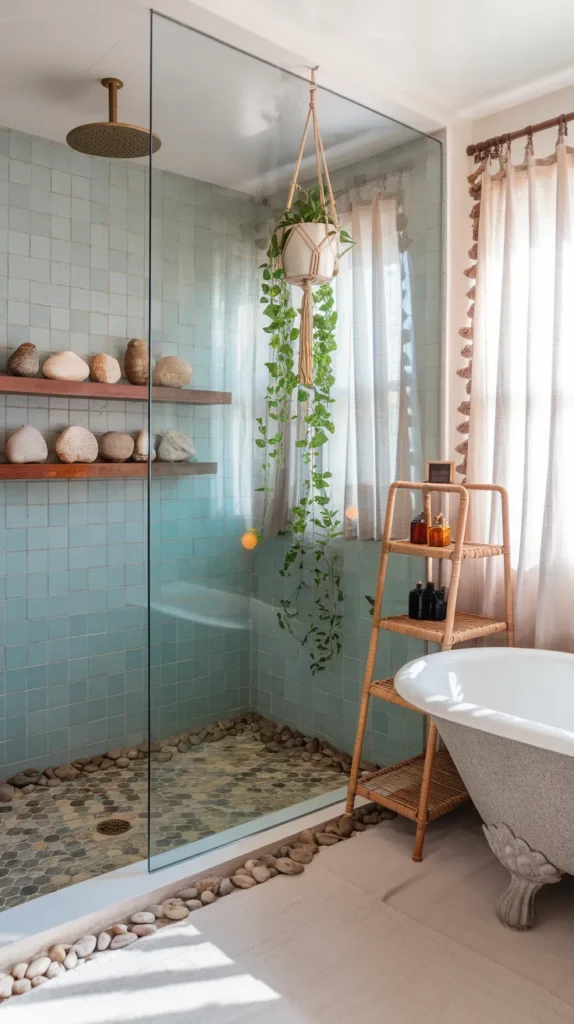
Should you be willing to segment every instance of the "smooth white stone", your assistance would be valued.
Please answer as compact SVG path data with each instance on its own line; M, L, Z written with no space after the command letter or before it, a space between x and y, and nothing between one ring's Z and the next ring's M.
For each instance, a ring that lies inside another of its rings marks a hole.
M41 433L34 427L30 425L23 425L6 439L5 454L9 463L14 464L42 463L46 461L48 454L48 447Z
M98 442L94 435L87 429L81 426L73 425L64 430L56 442L56 452L60 460L65 463L91 463L95 461L98 455Z
M155 915L148 911L143 911L132 914L130 919L131 923L137 925L153 924L155 921Z
M0 998L3 999L8 998L12 994L13 986L16 980L11 976L4 976L0 981Z
M50 965L46 972L46 978L50 979L60 976L58 975L65 974L66 970L63 964L55 961L52 961Z
M170 920L174 921L183 920L188 917L190 912L187 907L174 905L164 906L164 916Z
M74 352L66 350L55 354L49 357L44 364L42 370L44 377L50 379L75 381L80 382L85 380L89 377L90 371L89 365Z
M31 990L32 984L30 980L26 978L23 978L15 981L13 986L12 993L14 995L21 995L26 993Z
M138 937L137 935L129 932L117 935L112 940L110 948L112 950L120 949L128 946L137 941Z
M44 956L36 959L31 962L26 972L26 977L31 980L38 976L46 973L52 962L49 956Z
M149 443L149 433L146 427L138 432L132 457L133 461L147 462L149 459L150 444ZM156 457L156 453L155 448L152 447L151 454L152 462Z

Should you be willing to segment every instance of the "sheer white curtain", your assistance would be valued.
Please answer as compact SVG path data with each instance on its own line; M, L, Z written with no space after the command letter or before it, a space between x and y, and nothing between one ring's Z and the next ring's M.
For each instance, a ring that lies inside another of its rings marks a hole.
M353 201L341 217L342 226L351 234L355 245L341 261L339 274L336 280L337 350L334 354L335 400L333 411L335 430L325 453L325 462L333 473L331 493L334 505L345 515L345 536L381 539L388 485L395 479L416 479L420 470L420 422L410 289L411 277L408 255L400 252L397 225L397 197L375 194L369 202Z
M342 201L341 224L352 235L355 245L342 259L334 290L338 320L336 332L337 349L333 354L335 384L332 393L335 400L332 409L335 432L322 450L323 469L331 471L331 499L340 514L346 538L381 539L388 485L395 479L419 479L422 471L421 436L411 298L411 269L407 252L400 253L397 226L398 199L377 193L367 202L358 199ZM275 482L275 492L266 517L266 531L271 535L284 527L290 509L297 501L301 487L301 460L296 456L295 441L302 434L302 407L297 408L300 421L287 428L286 461ZM411 511L410 498L405 495L403 531ZM261 352L257 362L259 375L268 356ZM294 289L293 302L300 303L300 289Z
M573 523L574 499L574 336L572 295L574 288L573 234L574 188L574 153L560 141L553 156L540 161L528 154L523 165L513 167L509 160L498 174L483 173L477 267L469 442L467 476L469 482L494 482L508 487L511 510L511 545L516 587L517 644L574 651L574 534ZM473 566L469 586L474 605L485 614L502 615L503 603L500 560L492 559ZM495 541L501 535L497 504L472 496L471 538Z

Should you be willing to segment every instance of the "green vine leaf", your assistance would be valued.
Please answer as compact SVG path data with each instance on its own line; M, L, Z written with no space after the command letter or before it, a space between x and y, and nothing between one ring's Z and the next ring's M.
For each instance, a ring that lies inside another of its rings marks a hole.
M334 432L331 410L334 400L330 392L335 382L331 355L336 349L335 333L337 320L331 284L323 284L314 290L313 341L314 384L307 388L300 385L296 371L296 355L293 345L299 338L299 329L292 324L298 313L292 305L291 292L278 261L292 225L302 222L334 223L329 209L322 203L318 188L305 190L298 187L297 199L278 224L267 251L267 260L262 265L261 303L265 306L263 312L270 322L263 330L269 335L274 359L267 363L269 378L266 394L267 420L277 422L279 429L270 434L261 416L257 420L257 447L264 450L262 492L266 494L264 516L268 497L273 491L271 475L284 466L284 438L287 424L298 417L292 405L308 403L304 420L304 436L295 442L305 471L301 495L297 504L292 507L286 529L278 531L278 536L291 534L292 542L285 555L279 575L294 582L292 593L281 599L277 617L280 628L290 633L302 647L308 645L311 674L323 671L340 654L343 617L340 610L343 596L339 559L333 544L342 534L337 513L330 505L329 484L331 473L321 471L321 448ZM353 243L347 231L340 230L340 242L350 247ZM310 611L307 592L313 591ZM313 537L306 547L305 536Z

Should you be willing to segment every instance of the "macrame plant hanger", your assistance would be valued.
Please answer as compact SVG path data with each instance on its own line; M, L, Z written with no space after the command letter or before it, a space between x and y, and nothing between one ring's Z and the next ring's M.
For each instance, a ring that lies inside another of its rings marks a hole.
M313 303L312 286L330 282L338 272L340 227L316 111L316 88L315 75L317 68L312 68L310 76L310 88L309 107L286 205L286 213L290 210L295 192L309 127L312 123L317 179L321 207L325 215L323 223L297 223L287 228L288 236L283 247L282 258L285 281L300 286L303 291L300 325L298 373L299 382L305 386L313 385ZM323 178L328 192L326 198Z

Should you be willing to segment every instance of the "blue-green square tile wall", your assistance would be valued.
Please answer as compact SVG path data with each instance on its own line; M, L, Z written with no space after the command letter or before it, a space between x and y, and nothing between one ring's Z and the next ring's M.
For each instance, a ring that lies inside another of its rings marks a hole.
M232 404L200 407L152 405L152 431L155 436L172 427L193 438L199 461L216 461L216 476L152 479L150 500L151 578L151 729L154 737L162 737L186 726L197 725L249 709L250 603L250 563L240 541L246 525L242 513L250 501L251 420L249 414L249 367L241 353L252 356L257 258L254 242L254 204L250 197L180 176L152 173L151 333L153 359L176 355L191 363L195 387L232 392Z
M71 758L142 740L147 733L147 489L144 481L77 481L63 482L6 482L0 485L0 760L3 774L20 766L64 763ZM127 339L147 336L147 168L141 164L87 157L50 141L0 128L0 372L11 352L23 342L34 342L42 360L51 352L70 349L84 358L103 351L123 360ZM248 701L248 600L217 612L217 593L248 591L249 579L240 554L243 527L236 486L238 408L193 408L164 404L154 417L154 432L176 428L194 437L198 459L218 462L218 477L181 477L154 484L151 509L153 581L200 584L211 596L212 620L193 624L181 600L164 613L154 609L152 676L154 723L161 734L245 707ZM234 367L227 364L222 330L235 331L233 304L241 293L219 291L216 307L211 283L215 263L228 281L251 280L252 199L164 172L153 172L154 227L152 332L154 361L165 355L181 355L193 365L195 387L235 390ZM144 403L34 397L0 396L0 454L6 437L25 422L40 429L52 453L57 436L70 424L82 425L99 435L110 429L137 433L147 422Z
M173 427L194 438L198 459L218 462L217 476L154 479L151 496L152 726L158 736L251 708L352 749L370 622L365 594L373 594L379 544L354 541L342 544L344 604L343 655L329 672L311 678L307 659L276 628L275 608L283 592L278 572L284 541L268 542L251 556L240 547L251 496L252 406L249 332L257 303L256 206L250 197L172 174L154 171L151 326L153 358L177 354L192 363L195 387L230 390L235 396L231 407L156 406L152 412L154 434ZM6 482L0 485L0 758L3 773L22 765L46 765L144 738L147 726L147 503L142 481ZM122 360L128 337L147 337L146 168L82 156L62 145L0 129L0 371L11 351L24 341L33 341L42 357L69 348L83 357L105 351ZM376 163L377 175L410 161L409 228L414 274L414 320L420 352L420 393L426 457L438 455L440 332L440 160L427 142L392 151ZM136 433L145 423L146 408L140 403L11 396L0 398L0 453L6 436L26 422L39 428L52 451L58 434L72 422L100 434L110 429ZM421 719L388 705L376 705L371 714L365 755L384 764L421 748ZM404 611L407 591L421 569L392 559L387 609ZM418 643L387 635L377 671L387 674L421 650Z
M380 552L380 542L355 540L338 544L342 567L343 610L342 653L326 671L311 675L307 648L299 648L295 640L279 628L273 611L292 588L278 575L286 545L285 538L265 542L254 558L252 583L254 602L252 641L252 699L256 708L267 717L328 741L339 749L352 752L356 733L360 699L373 617L365 596L374 596ZM394 763L421 751L423 739L422 716L374 699L371 703L363 757L382 765ZM423 562L391 555L385 591L384 615L405 613L408 592L424 571ZM424 652L420 641L390 633L381 633L374 678L387 678L407 661Z

